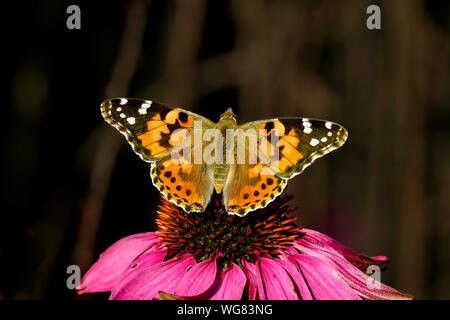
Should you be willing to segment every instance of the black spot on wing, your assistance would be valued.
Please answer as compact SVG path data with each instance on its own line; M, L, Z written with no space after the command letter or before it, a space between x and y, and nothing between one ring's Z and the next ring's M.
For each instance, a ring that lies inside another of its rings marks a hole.
M182 112L181 111L178 115L178 119L183 123L186 123L188 120L188 115L186 113Z

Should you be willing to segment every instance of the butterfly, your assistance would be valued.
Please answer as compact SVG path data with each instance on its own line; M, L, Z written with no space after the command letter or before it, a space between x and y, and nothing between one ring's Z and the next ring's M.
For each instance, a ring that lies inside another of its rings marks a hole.
M228 213L244 216L249 212L264 207L282 193L289 179L302 172L318 158L342 146L348 137L347 129L338 124L328 121L296 117L254 121L241 125L237 124L236 117L230 108L220 116L220 120L216 123L202 116L180 108L166 105L148 100L129 98L115 98L104 101L101 105L101 112L105 120L125 136L135 152L146 162L150 162L152 182L167 199L188 212L202 212L208 204L214 191L222 196L223 203Z

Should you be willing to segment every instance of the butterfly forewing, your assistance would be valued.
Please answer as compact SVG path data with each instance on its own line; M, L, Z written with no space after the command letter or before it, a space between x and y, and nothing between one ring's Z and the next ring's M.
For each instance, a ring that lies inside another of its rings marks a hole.
M281 118L255 122L243 125L244 128L254 128L259 134L259 157L269 162L270 169L279 177L290 178L306 169L313 161L342 146L345 142L348 136L346 129L340 125L329 121L304 118ZM261 147L265 144L272 145L278 150L275 154L267 154L270 149Z
M212 122L207 119L196 114L179 108L165 105L148 100L120 98L116 98L104 101L101 105L101 112L106 121L124 134L136 153L145 161L154 161L168 156L176 145L183 140L173 138L172 133L185 129L191 133L193 130L194 121L200 121L205 128L215 126ZM180 138L179 133L177 138Z

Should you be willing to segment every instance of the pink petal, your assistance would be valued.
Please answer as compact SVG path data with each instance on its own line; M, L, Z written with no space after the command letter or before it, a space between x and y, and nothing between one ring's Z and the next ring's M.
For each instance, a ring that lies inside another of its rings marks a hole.
M146 300L159 298L159 291L161 291L173 294L179 283L185 274L188 268L196 264L196 262L192 254L186 254L181 256L177 256L169 260L155 264L146 260L146 254L135 260L133 266L130 266L126 272L121 277L111 293L110 299L135 300Z
M329 264L318 258L301 254L297 254L290 257L292 260L297 262L299 268L307 282L315 299L320 300L360 300L360 298L338 274Z
M265 300L267 299L265 290L261 274L260 269L256 264L251 263L244 260L243 264L244 268L244 272L245 272L249 281L249 299L251 300L256 299L261 300Z
M251 300L255 300L258 296L258 284L257 277L254 271L257 267L255 265L249 262L247 262L244 258L243 263L243 270L247 278L248 290L248 299Z
M218 289L210 298L210 300L240 300L242 296L246 283L246 277L244 273L240 267L234 263L232 263L231 267L226 270L222 270L221 275L222 280Z
M320 259L328 261L339 274L348 284L356 292L362 297L369 299L414 299L410 296L399 292L398 291L371 278L344 258L341 254L330 247L325 249L313 243L301 239L296 242L295 247L302 252L308 255L320 258ZM372 288L367 285L374 283ZM292 248L290 252L294 252Z
M207 260L206 260L194 265L191 269L187 271L181 280L173 294L179 296L187 297L192 296L197 296L207 291L211 287L215 280L217 275L217 256L212 256ZM168 292L167 290L163 290L164 292Z
M298 269L296 264L294 265L291 261L285 260L280 260L279 262L281 266L285 269L294 282L297 288L299 294L299 298L303 299L304 300L313 300L313 297L307 283L302 274Z
M298 297L295 285L283 267L281 266L280 259L276 259L261 257L259 260L259 265L263 282L264 284L267 299L272 300L298 300Z
M136 234L123 238L115 243L100 255L99 259L88 271L84 276L80 284L77 288L79 294L86 292L96 292L111 291L120 274L125 271L133 260L145 251L159 246L160 242L154 232ZM160 251L154 257L154 261L158 262L163 260L166 252Z
M368 257L367 255L359 254L345 246L333 239L317 231L304 228L302 228L301 232L306 234L301 238L324 248L330 247L340 253L344 258L350 262L358 268L365 271L369 265L378 265L382 269L384 269L389 261L389 259L385 256Z

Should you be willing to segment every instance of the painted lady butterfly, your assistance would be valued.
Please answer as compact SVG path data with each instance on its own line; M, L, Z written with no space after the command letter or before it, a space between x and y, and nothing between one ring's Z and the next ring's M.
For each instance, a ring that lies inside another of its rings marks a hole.
M120 98L103 101L101 111L106 121L124 134L136 153L145 161L150 162L152 182L167 199L189 212L195 211L200 212L205 209L214 191L223 196L223 202L227 212L243 216L253 210L264 207L282 193L289 179L300 173L316 159L342 146L348 137L346 129L339 125L328 121L300 118L284 118L255 121L238 126L235 116L230 109L223 114L217 124L197 114L175 107L168 106L147 100ZM239 140L240 135L228 136L228 131L244 132L247 139ZM213 161L208 161L207 157L197 162L199 151L201 157L209 154ZM218 153L222 152L226 146L226 161ZM180 146L189 148L180 156ZM252 150L257 150L258 157L252 156ZM226 134L226 141L218 133Z

